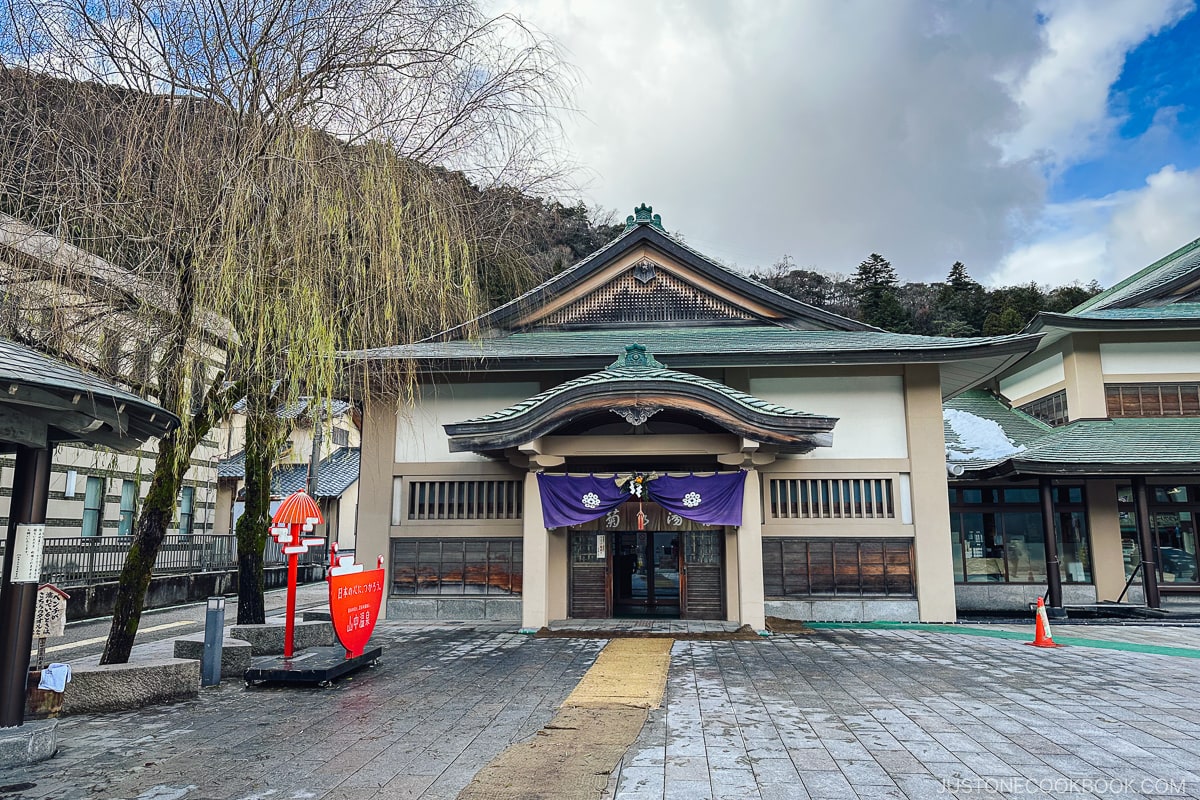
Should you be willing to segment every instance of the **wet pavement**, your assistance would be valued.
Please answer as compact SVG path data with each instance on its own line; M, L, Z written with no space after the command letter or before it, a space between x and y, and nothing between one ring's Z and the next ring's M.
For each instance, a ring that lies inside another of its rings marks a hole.
M1037 649L1015 640L913 627L895 629L823 628L806 635L777 635L757 641L675 641L665 695L609 780L609 794L621 798L698 798L1200 797L1200 657L1200 628L1087 626L1093 640L1133 641L1143 649L1133 652L1096 646ZM605 639L529 638L504 625L424 625L383 622L373 641L386 647L382 664L326 689L221 686L185 703L134 712L63 718L60 755L43 764L0 772L0 798L135 798L139 800L375 798L454 798L483 766L511 744L538 735L595 659Z

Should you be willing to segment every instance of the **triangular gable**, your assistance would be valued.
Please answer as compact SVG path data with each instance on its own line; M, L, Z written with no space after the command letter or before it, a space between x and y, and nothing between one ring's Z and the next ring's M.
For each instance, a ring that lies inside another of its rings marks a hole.
M517 331L637 325L708 326L733 323L774 325L792 329L825 330L876 330L868 325L806 304L719 264L667 234L650 208L643 205L628 219L626 229L616 239L553 278L475 320L430 338L442 340L460 338L472 329L486 335L500 335Z

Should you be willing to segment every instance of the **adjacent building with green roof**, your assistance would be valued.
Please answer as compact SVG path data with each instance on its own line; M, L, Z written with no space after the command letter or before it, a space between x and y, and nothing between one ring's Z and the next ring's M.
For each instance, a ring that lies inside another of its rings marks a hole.
M1066 605L1122 600L1169 607L1172 599L1200 591L1195 520L1200 513L1200 272L1200 243L1197 239L1066 313L1040 313L1023 332L1041 337L1036 350L975 390L946 402L945 410L948 462L957 474L950 479L951 525L957 601L960 610L1018 609L1044 594ZM997 441L988 425L1004 431L1012 452L994 448L981 457L982 445ZM950 431L953 419L982 437L964 446ZM1045 537L1046 517L1052 519L1055 537Z

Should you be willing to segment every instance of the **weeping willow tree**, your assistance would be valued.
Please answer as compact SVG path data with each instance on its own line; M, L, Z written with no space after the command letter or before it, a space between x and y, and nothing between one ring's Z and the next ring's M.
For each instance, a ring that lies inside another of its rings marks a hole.
M302 395L328 398L337 384L336 351L409 340L469 318L475 311L478 260L471 245L472 223L452 180L426 165L477 166L482 174L507 178L538 173L542 149L535 144L558 97L557 61L550 45L509 17L482 18L470 0L241 0L223 5L200 0L14 0L0 36L3 79L13 90L3 114L3 208L154 284L166 295L163 303L127 298L158 346L156 381L144 388L185 424L162 442L124 569L103 663L127 661L154 563L193 451L234 396L244 396L247 411L246 512L238 522L239 622L263 622L262 567L272 468L282 431L274 409ZM216 334L227 355L228 372L203 385L193 373L198 347ZM403 364L380 380L411 381Z

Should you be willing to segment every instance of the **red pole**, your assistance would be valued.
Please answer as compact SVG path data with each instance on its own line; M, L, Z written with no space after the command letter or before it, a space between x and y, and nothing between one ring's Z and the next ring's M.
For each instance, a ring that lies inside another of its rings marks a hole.
M285 643L284 656L289 659L293 656L294 648L294 621L298 575L298 554L294 552L289 554L288 561L288 589L285 628ZM301 533L298 525L291 525L292 539L291 546L298 544Z

